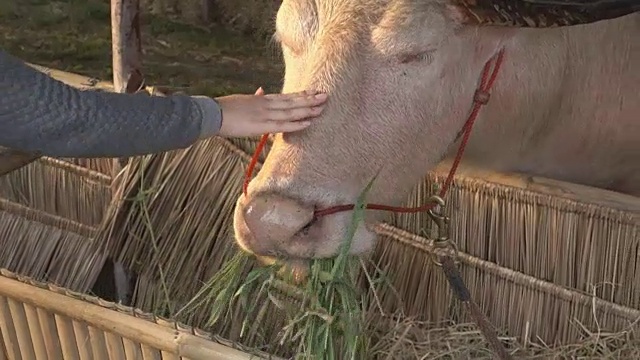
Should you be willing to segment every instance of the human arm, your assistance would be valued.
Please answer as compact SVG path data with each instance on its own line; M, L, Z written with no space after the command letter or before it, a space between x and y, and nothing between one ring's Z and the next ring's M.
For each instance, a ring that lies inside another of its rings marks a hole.
M214 100L206 97L192 97L184 95L175 95L164 97L149 96L144 94L126 94L92 91L82 91L54 79L30 67L18 59L0 50L0 145L21 151L55 157L115 157L140 155L187 147L199 139L214 135L220 129L220 109Z
M303 98L308 100L295 101L283 109L270 109L275 100L265 102L264 98L271 96L277 100L292 95L282 94L261 96L249 95L234 95L218 98L221 105L213 99L203 96L171 95L164 97L149 96L144 94L126 94L92 91L82 91L54 79L30 67L18 59L0 50L0 146L26 152L55 157L121 157L141 155L188 147L198 140L207 138L218 134L222 136L248 136L264 127L269 131L295 131L308 126L308 121L301 122L289 129L291 123L319 113L318 107L323 100ZM272 118L280 119L274 125ZM221 128L223 117L225 124Z

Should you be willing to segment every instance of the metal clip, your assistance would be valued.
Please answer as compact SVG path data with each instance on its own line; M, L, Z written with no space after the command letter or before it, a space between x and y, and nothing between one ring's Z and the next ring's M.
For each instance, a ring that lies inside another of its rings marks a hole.
M449 217L444 215L444 208L445 202L440 196L432 196L430 200L435 202L436 206L432 209L428 210L428 214L438 228L438 234L433 243L434 251L432 254L431 259L436 266L442 266L441 262L438 260L439 256L437 253L443 250L451 252L455 263L458 250L457 245L449 237ZM446 254L441 256L447 256Z

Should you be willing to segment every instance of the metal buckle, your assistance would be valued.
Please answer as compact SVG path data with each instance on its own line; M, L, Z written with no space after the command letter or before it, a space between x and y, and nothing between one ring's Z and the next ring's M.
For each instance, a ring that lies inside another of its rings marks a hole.
M436 195L437 196L432 196L430 200L436 203L436 206L427 212L433 222L434 222L438 229L437 234L437 238L433 240L433 251L430 257L432 262L437 266L442 266L442 264L439 260L440 256L451 256L456 264L457 260L458 249L457 244L450 239L449 230L449 226L450 218L444 215L444 210L445 202L441 197Z

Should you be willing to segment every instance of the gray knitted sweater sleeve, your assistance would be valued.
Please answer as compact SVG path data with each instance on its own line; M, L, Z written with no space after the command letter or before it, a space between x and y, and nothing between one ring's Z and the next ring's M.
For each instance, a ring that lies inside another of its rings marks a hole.
M52 157L120 157L141 155L188 147L198 140L213 136L219 131L221 123L221 110L213 99L202 96L173 95L164 97L141 94L126 94L92 91L82 91L56 80L33 68L16 58L0 50L0 146Z

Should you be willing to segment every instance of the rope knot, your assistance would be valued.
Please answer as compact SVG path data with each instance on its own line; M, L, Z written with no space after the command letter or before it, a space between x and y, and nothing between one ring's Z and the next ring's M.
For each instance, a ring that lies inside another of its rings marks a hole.
M482 105L486 105L489 102L490 98L490 93L486 91L481 89L477 89L474 95L474 102L478 103Z

